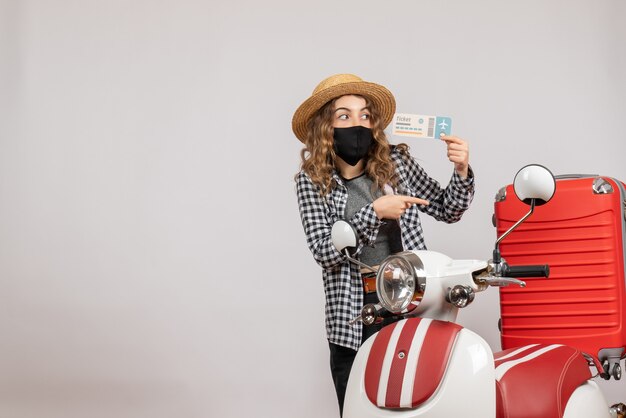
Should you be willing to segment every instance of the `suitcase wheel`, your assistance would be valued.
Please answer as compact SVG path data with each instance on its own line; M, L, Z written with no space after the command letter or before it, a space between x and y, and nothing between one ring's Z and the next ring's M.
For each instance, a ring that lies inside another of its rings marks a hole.
M615 363L613 367L611 373L612 377L616 380L620 380L622 375L621 365L619 363Z
M620 380L622 376L622 371L621 366L619 362L613 363L608 360L604 360L602 366L603 364L604 373L600 376L607 380L609 380L612 376L616 380Z

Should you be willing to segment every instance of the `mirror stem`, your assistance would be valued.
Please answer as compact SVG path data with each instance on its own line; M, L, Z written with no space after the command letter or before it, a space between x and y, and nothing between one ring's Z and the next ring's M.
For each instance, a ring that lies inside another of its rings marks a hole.
M506 237L522 223L530 216L531 216L534 211L535 207L535 199L531 199L530 206L530 211L516 223L498 238L495 244L495 248L493 254L493 259L495 263L499 263L501 261L500 257L500 253L499 246L501 241Z
M347 248L344 251L345 254L348 260L360 266L361 267L368 269L373 272L377 274L378 270L374 268L351 257Z

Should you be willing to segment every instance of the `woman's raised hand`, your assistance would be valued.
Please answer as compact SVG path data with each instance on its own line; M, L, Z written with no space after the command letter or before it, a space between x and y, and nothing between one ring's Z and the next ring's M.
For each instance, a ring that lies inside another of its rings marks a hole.
M462 178L466 178L468 174L469 158L469 146L467 142L462 139L455 136L442 136L441 139L446 142L447 148L447 155L449 160L454 163L456 170Z
M429 201L422 199L404 195L385 195L380 197L373 202L373 207L376 214L379 219L399 219L410 206L415 204L428 205Z

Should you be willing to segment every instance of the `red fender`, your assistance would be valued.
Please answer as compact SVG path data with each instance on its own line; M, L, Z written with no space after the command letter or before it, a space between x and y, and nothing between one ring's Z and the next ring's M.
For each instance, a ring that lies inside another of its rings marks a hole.
M411 318L390 325L382 329L376 336L368 357L365 373L365 390L368 398L375 406L387 408L415 408L429 399L436 391L442 380L449 361L451 352L458 333L463 328L455 323L421 318Z

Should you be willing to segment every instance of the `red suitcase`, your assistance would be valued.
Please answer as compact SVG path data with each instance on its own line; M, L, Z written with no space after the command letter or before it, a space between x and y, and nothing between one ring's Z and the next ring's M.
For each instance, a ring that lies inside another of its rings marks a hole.
M589 354L604 367L605 379L610 374L619 379L621 371L618 361L625 356L626 339L625 278L624 270L625 250L624 244L625 226L625 191L623 182L607 177L577 175L573 176L557 176L556 190L551 202L535 208L533 215L500 243L501 254L511 266L550 264L550 278L526 278L527 287L523 288L511 286L500 289L501 339L503 349L535 343L557 343L573 346ZM496 197L494 221L499 237L530 209L516 198L512 184L500 190Z

